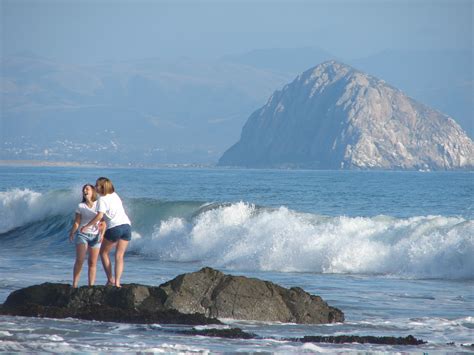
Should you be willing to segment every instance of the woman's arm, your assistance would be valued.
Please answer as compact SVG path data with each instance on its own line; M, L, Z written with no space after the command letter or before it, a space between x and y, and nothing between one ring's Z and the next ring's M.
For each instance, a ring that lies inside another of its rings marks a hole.
M102 242L103 237L105 233L107 225L106 225L105 221L101 221L99 224L99 242Z
M104 214L103 212L98 212L94 218L88 223L81 228L81 232L84 233L85 229L86 229L96 224L103 218Z
M79 227L81 220L81 216L79 213L75 213L75 219L73 225L69 234L69 238L71 242L73 241L74 237L74 236L76 232Z

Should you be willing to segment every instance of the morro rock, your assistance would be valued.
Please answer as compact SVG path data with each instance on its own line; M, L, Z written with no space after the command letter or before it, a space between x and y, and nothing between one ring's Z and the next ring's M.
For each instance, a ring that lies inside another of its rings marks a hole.
M226 275L219 271L209 268L204 268L197 272L180 275L168 282L156 287L134 284L124 285L120 288L102 286L73 288L69 285L47 283L32 286L12 292L0 309L0 314L57 318L71 317L92 320L137 323L211 324L220 322L215 318L228 318L244 320L273 321L315 324L341 322L345 319L343 313L336 308L328 306L320 297L311 295L299 288L287 289L267 281L237 276Z
M469 169L474 167L474 143L453 119L431 108L408 97L401 91L372 76L335 61L327 61L305 72L271 96L266 104L251 115L243 128L240 140L225 152L217 164L224 166L305 168L328 169L420 169L424 170L455 169Z

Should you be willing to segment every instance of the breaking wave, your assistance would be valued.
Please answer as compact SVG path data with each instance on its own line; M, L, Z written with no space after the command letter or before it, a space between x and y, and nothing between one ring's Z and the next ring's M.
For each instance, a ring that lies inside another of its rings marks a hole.
M189 220L174 217L163 221L157 226L151 236L138 238L133 242L133 249L139 253L156 257L162 260L187 262L192 261L201 261L213 266L250 270L271 270L289 272L302 272L358 274L379 274L419 278L473 279L474 270L474 243L473 239L474 221L456 217L424 216L400 219L387 216L367 217L330 217L296 212L283 207L276 209L261 208L241 202L208 210Z
M245 270L268 270L291 272L392 275L396 277L423 278L474 279L474 220L459 217L435 216L418 216L407 218L396 218L388 216L365 217L327 216L299 212L282 207L276 209L256 206L244 202L221 204L192 201L161 201L154 199L125 199L125 206L132 220L134 233L130 248L130 252L162 261L186 262L195 261L211 266ZM0 192L0 240L8 240L8 246L14 249L16 242L23 245L30 239L35 241L36 248L44 248L47 253L52 248L65 249L69 245L65 237L71 226L75 207L80 198L80 187L73 190L41 193L25 189Z
M0 192L0 233L5 233L14 229L25 225L29 223L40 221L53 216L59 216L69 214L74 211L77 204L81 197L80 187L74 191L53 191L42 193L26 189L15 189L4 192Z

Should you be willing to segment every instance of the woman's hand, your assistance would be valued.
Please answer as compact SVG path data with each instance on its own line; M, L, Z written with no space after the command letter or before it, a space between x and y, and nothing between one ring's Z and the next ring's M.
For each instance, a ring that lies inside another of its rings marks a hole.
M86 233L86 229L96 224L103 218L104 214L103 212L98 212L95 217L80 229L81 234L82 233Z
M71 230L70 229L69 238L70 242L73 242L76 231L77 231L81 221L81 216L80 214L76 212L75 214L75 218L73 226Z

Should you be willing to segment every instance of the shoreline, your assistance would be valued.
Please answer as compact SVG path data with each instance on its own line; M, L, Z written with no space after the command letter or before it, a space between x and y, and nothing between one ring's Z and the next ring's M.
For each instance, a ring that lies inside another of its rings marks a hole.
M97 164L88 163L70 162L65 161L57 162L48 161L26 160L0 160L0 166L28 166L35 167L33 166L44 167L102 167L101 165Z
M5 167L67 167L90 168L121 168L125 169L130 168L141 168L145 169L147 168L151 169L158 168L212 168L216 165L208 164L188 163L150 164L110 164L73 162L71 161L57 161L31 160L0 160L0 167L4 166Z
M316 169L294 168L261 168L249 167L219 166L215 164L195 163L172 163L156 164L108 163L110 164L87 162L61 161L29 160L0 160L0 167L59 167L82 168L122 169L219 169L228 170L279 171L321 171L348 172L369 173L373 172L394 173L419 173L423 174L430 173L446 173L457 172L474 173L474 170L470 169L438 170L425 171L417 170L389 170L367 169Z

